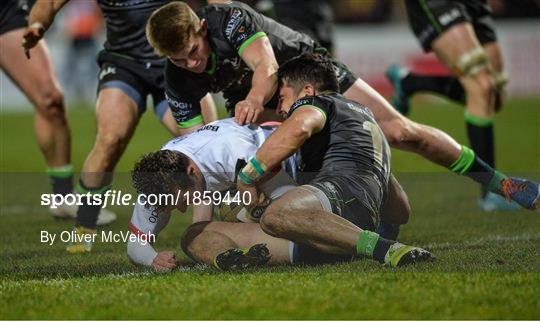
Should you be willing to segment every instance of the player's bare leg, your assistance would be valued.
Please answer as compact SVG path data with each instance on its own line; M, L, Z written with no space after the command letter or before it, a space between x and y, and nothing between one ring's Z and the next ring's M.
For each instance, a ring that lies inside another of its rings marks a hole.
M382 263L394 266L399 266L417 260L424 260L432 257L428 252L421 249L401 244L382 238L376 233L364 230L343 218L325 210L323 204L311 186L300 186L289 191L271 203L261 218L260 224L263 231L273 236L305 244L322 252L339 255L358 255L370 257Z
M534 210L540 202L540 195L538 184L528 180L517 178L510 178L496 170L476 155L474 151L465 146L461 146L452 138L442 131L432 127L414 122L395 111L385 99L364 81L358 79L345 93L346 97L370 107L378 124L384 133L389 143L392 147L416 153L435 163L448 168L453 172L466 176L481 184L488 191L493 192L512 200L524 208Z
M461 23L452 27L439 36L432 44L433 50L440 60L457 75L466 93L466 104L465 119L469 141L476 154L490 166L495 168L495 152L493 119L496 107L500 107L503 99L498 95L507 79L501 74L502 62L499 48L496 44L486 45L494 61L490 63L490 57L478 41L470 23ZM487 211L498 209L507 210L519 210L518 204L508 204L500 197L490 193L484 188L482 192L482 198L479 202L480 208ZM494 65L498 68L496 73Z
M216 265L220 268L225 269L231 269L236 264L240 262L248 266L253 266L265 264L281 264L290 263L290 242L286 240L273 237L263 232L259 224L253 223L209 222L200 222L191 225L185 232L182 238L182 249L189 257L198 262L210 265ZM255 245L257 252L252 251L253 257L246 260L245 256Z
M78 189L80 193L103 194L109 190L114 169L133 134L139 119L138 109L133 99L118 88L105 88L99 92L96 109L97 133L94 145L84 162ZM92 233L96 227L98 216L106 210L101 209L101 205L92 204L83 197L84 202L77 211L77 229L84 233ZM87 252L91 251L91 245L80 245L74 244L67 247L68 253Z
M67 121L62 92L52 66L47 47L44 41L40 41L32 51L31 59L26 58L20 44L24 29L17 29L0 35L0 66L26 96L35 107L34 124L37 142L46 162L54 193L65 194L72 192L72 181L73 173L70 161L70 130ZM56 212L52 214L63 217L64 213Z
M381 222L378 231L379 235L386 239L397 240L400 226L406 224L408 221L411 213L411 209L407 195L395 177L392 174L389 179L387 198L381 208Z
M461 151L461 146L447 134L442 131L432 127L414 122L395 111L389 103L377 92L370 86L361 79L357 79L353 86L347 90L344 94L347 98L357 101L369 107L372 111L378 124L384 133L390 145L393 147L416 153L431 161L447 168L459 158Z

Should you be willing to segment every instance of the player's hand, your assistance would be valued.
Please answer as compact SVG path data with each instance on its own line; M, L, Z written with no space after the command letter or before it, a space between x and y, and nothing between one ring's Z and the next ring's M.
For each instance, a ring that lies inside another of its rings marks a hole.
M260 104L257 103L252 100L247 99L237 103L235 107L235 120L239 125L250 124L255 123L260 115L264 111L264 107Z
M41 23L35 23L28 27L25 31L23 35L22 44L21 44L24 49L25 54L28 60L30 58L30 54L29 50L34 47L35 47L38 42L42 39L45 31L45 29Z
M259 195L256 187L252 185L248 185L244 183L240 180L238 180L237 183L237 189L240 195L241 196L242 196L241 200L245 201L247 200L251 201L247 204L244 204L245 208L249 211L250 211L259 204Z
M174 252L170 251L162 251L164 252L159 252L153 261L152 266L156 271L163 272L168 272L175 268L176 268L176 260Z

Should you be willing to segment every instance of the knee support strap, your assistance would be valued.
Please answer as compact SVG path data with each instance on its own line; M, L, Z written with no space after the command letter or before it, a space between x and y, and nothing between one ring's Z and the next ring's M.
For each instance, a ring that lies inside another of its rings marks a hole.
M488 57L483 48L481 47L476 47L471 50L463 54L458 60L458 61L454 67L458 75L462 77L472 77L482 70L488 66Z

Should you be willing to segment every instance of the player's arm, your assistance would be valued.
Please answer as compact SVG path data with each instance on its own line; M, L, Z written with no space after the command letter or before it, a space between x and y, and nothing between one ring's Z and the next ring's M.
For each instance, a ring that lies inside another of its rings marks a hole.
M264 33L258 32L252 36L241 45L239 51L240 56L246 64L253 72L251 89L245 99L245 100L238 102L235 108L235 119L239 124L254 123L258 118L264 109L264 104L272 98L277 88L277 73L278 65L272 47L268 38Z
M207 93L201 100L200 102L201 106L201 112L203 119L204 124L207 124L215 121L218 120L217 109L215 103L211 94ZM198 128L203 124L199 124Z
M23 36L22 45L28 58L30 58L29 51L32 48L43 38L44 34L52 24L57 13L69 0L37 0L37 1L32 8L28 20L28 26Z
M267 169L271 169L277 166L284 160L296 152L303 144L309 138L323 129L326 122L326 114L318 108L310 105L303 105L295 110L288 119L284 122L277 129L264 143L257 152L255 157L259 163Z
M256 154L240 172L237 181L237 187L241 194L248 192L251 196L251 202L245 206L251 210L263 199L258 193L255 185L259 179L263 177L267 172L275 167L288 157L295 153L303 144L309 138L323 129L326 122L326 112L312 105L304 105L297 108L291 115L264 143L259 149Z
M167 251L157 252L152 245L151 234L153 234L156 238L159 233L167 224L170 218L170 213L161 213L157 216L153 215L151 210L145 207L141 204L137 203L133 212L129 227L132 235L138 236L140 238L129 238L127 244L127 254L130 261L134 264L152 268L157 271L170 271L176 267L176 260L174 251ZM144 240L142 236L146 236Z

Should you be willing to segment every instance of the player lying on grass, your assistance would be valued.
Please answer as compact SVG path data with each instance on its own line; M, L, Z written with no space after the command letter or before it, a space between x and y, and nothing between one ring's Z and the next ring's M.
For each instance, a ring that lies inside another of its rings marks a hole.
M162 7L154 12L147 22L147 38L158 54L168 57L165 73L166 77L166 92L172 110L181 127L191 127L201 123L199 99L209 92L223 92L229 110L234 110L236 120L241 124L256 122L264 110L264 106L275 109L277 101L277 81L276 72L279 65L301 53L327 52L306 35L296 32L256 12L246 4L234 2L204 6L196 13L184 2L173 2ZM340 85L339 91L347 98L367 106L371 109L377 122L391 146L416 153L456 173L469 177L491 191L512 199L525 208L534 209L540 196L538 184L523 179L509 178L492 168L474 154L471 149L460 145L445 133L435 128L413 122L399 113L378 93L366 83L351 73L343 63L331 59Z
M156 235L167 225L172 208L177 208L182 211L186 210L188 204L193 205L193 222L207 222L212 218L213 205L186 199L190 196L194 198L194 192L213 192L227 191L235 186L236 174L256 151L271 132L267 129L256 126L240 126L231 119L212 122L191 134L172 140L164 146L163 150L146 155L137 162L133 172L134 184L138 192L148 195L170 193L176 195L176 190L181 189L183 198L178 206L164 205L155 209L140 204L136 205L130 224L130 229L133 234L150 236L150 233ZM229 234L239 247L249 247L259 243L267 243L273 257L272 261L280 262L284 258L288 259L289 248L288 243L269 236L262 231L258 224L244 224L240 226L230 223L214 222L209 225L195 225L184 241L193 239L194 232L204 227L208 230L223 230L221 234ZM168 251L157 253L151 245L137 241L128 243L128 255L133 262L146 266L151 266L158 270L171 269L176 266L174 252ZM410 209L407 198L396 179L392 178L389 190L389 197L385 204L383 214L390 223L403 224L408 220ZM265 196L274 199L297 184L283 171L279 171L262 185ZM231 248L228 243L221 244L218 252L212 251L208 247L208 252L201 254L197 251L190 252L186 249L198 249L198 245L206 243L204 238L197 238L191 247L183 243L187 252L196 260L208 259L210 255L204 255L214 253L214 257L222 251ZM318 262L325 259L309 248L301 246L295 252L296 262ZM293 173L288 161L284 166L288 173ZM244 231L243 235L236 234L237 230ZM209 235L207 230L201 237ZM212 203L221 201L214 198Z
M336 181L311 181L312 185L295 188L273 202L281 206L285 203L305 207L289 217L313 222L304 223L302 234L290 235L294 241L292 255L287 257L290 252L285 240L273 238L263 233L268 223L266 219L261 225L240 223L198 223L188 229L182 241L183 250L197 262L214 263L222 269L261 264L272 258L272 263L278 263L284 260L295 262L317 262L351 258L358 255L371 257L383 263L394 266L430 258L430 254L422 249L408 246L385 239L373 232L379 225L379 215L383 202L387 199L395 206L401 205L407 212L409 208L406 199L396 194L396 180L391 196L387 198L389 174L389 148L380 130L373 121L371 111L347 100L351 106L339 110L339 123L329 124L322 135L314 138L309 155L302 153L302 160L311 159L310 163L304 163L302 179L315 175L319 178L323 172L319 172L322 160L332 165L325 167L326 175L334 176L337 169L341 171L352 170ZM183 196L214 187L207 185L195 163L184 155L166 150L172 147L169 143L162 151L148 155L136 164L133 176L137 192L145 194L176 194L181 191ZM321 86L337 89L337 82L331 64L303 58L292 62L301 68L311 62L314 77L326 77ZM145 260L138 263L151 263L156 268L172 269L176 264L172 252L157 254L149 252ZM132 228L133 233L144 233L145 229L135 228L149 222L151 210L138 207L138 212L143 211L148 214L141 216L135 213ZM249 181L249 168L257 169L258 165L252 158L238 178ZM129 257L133 259L142 252L140 243L134 242L127 247L133 251ZM185 198L174 206L181 211L185 211L186 205L194 201ZM220 137L236 147L237 137L225 138ZM256 148L241 155L243 160L255 153ZM211 160L207 158L205 162L223 164L216 159ZM202 219L195 208L195 221ZM192 134L189 138L201 140L202 133L198 138ZM273 214L269 217L265 212L262 218L275 218ZM178 151L185 149L177 145L173 148ZM339 138L334 132L342 132L343 137ZM335 146L332 151L326 151L329 145ZM259 200L260 194L249 194ZM206 126L219 126L219 121ZM189 143L181 138L174 141ZM351 113L358 113L355 118L351 118ZM266 177L262 184L269 185ZM234 184L230 177L226 183ZM334 199L333 209L329 199ZM187 162L188 167L178 166ZM324 239L318 239L321 234L325 235ZM271 204L267 210L276 208ZM154 226L145 228L154 231ZM249 248L246 252L238 248ZM281 189L280 193L292 188ZM212 139L206 135L203 140ZM281 164L284 159L272 165ZM209 219L208 212L205 219Z

